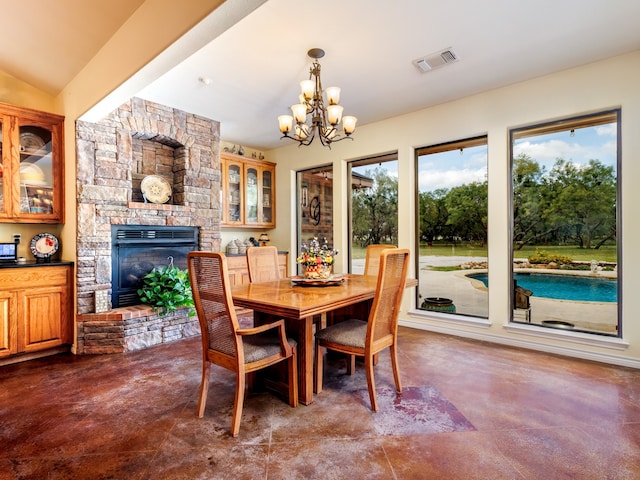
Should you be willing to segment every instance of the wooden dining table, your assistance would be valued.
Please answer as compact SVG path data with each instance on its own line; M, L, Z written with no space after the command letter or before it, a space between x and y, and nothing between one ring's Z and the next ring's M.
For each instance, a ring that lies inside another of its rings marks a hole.
M320 316L325 319L327 315L344 315L352 312L354 308L366 309L376 294L377 277L351 274L344 276L344 280L338 285L317 286L312 284L305 284L294 283L290 277L275 281L238 285L232 288L232 296L235 306L251 309L257 321L273 317L286 319L287 324L287 332L296 338L298 345L299 402L307 405L313 402L314 339L313 335L314 317ZM407 282L407 286L414 286L418 283L414 280Z

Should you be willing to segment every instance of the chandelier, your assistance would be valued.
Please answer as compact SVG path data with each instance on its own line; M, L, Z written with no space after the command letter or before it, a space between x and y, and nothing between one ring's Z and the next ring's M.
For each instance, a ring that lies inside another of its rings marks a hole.
M310 145L317 135L323 145L331 148L331 143L349 138L355 129L357 118L353 116L342 116L343 107L339 105L340 87L330 87L326 89L327 106L325 106L320 76L320 66L318 59L323 57L325 53L322 49L314 48L308 51L308 56L313 59L313 64L310 69L309 79L300 82L301 88L299 103L291 106L293 115L282 115L278 117L279 127L283 135L281 139L287 138L299 142L299 146ZM342 121L343 136L339 133L338 126Z

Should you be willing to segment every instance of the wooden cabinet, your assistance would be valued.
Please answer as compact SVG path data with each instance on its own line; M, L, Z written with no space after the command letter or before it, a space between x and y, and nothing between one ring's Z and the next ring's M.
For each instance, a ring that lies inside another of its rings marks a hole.
M275 217L275 164L268 162L251 159L227 153L221 153L222 181L222 226L258 228L275 228Z
M72 317L72 267L68 265L36 266L0 268L0 358L31 354L70 344L73 340Z
M249 283L249 279L247 261L246 255L234 255L230 256L226 256L227 260L229 278L232 286L247 284ZM278 253L278 263L281 277L285 278L289 276L288 269L288 253Z
M57 223L62 223L64 216L63 193L64 168L63 129L64 117L57 115L0 103L0 222Z

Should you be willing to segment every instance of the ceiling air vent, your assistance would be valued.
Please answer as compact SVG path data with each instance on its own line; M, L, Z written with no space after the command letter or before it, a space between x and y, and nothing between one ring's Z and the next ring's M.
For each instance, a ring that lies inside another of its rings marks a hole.
M460 59L452 48L445 49L415 60L412 63L422 72L427 72L458 61Z

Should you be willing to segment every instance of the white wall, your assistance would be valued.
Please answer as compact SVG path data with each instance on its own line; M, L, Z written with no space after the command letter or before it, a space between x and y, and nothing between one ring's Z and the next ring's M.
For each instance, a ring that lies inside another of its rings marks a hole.
M487 92L406 115L357 128L353 142L347 141L336 144L329 150L318 143L302 149L292 145L267 152L269 160L277 162L278 228L271 233L272 243L295 253L295 171L323 164L334 164L334 204L341 210L334 212L336 221L334 232L337 247L346 252L348 239L346 189L346 161L396 150L399 154L399 246L409 248L415 256L414 203L414 148L488 134L489 220L489 259L493 285L489 292L489 322L452 322L423 314L409 315L415 304L412 293L405 295L403 322L417 327L636 367L640 368L640 323L635 320L637 297L633 285L640 285L640 249L638 243L640 227L634 207L640 199L636 181L640 179L640 165L636 152L640 152L640 93L637 80L640 76L640 50L630 54ZM533 327L509 327L510 248L508 132L510 128L607 109L622 107L622 166L620 172L623 233L619 243L623 252L621 301L623 320L623 339L554 331ZM346 256L338 257L336 271L346 271Z

